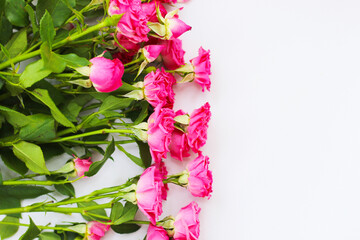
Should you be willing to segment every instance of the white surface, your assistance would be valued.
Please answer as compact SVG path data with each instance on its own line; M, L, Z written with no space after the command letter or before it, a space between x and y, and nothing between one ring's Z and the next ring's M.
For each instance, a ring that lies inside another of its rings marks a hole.
M177 97L176 109L182 107L189 111L198 107L208 100L212 107L212 117L208 143L203 151L210 156L215 181L213 197L209 201L201 200L201 240L235 239L244 240L344 240L360 239L360 111L360 23L360 2L356 0L221 0L193 0L186 5L180 16L194 29L182 37L188 60L195 56L199 45L212 50L212 94L203 94L194 86L176 89ZM140 172L134 165L122 162L124 156L119 154L115 163L108 162L100 175L77 184L77 194L90 192L89 186L99 187L123 182L126 178ZM192 199L186 191L177 191L179 187L173 187L164 208L166 212L174 214ZM123 235L108 234L102 239L142 239L146 232L145 228L135 234ZM172 163L171 171L182 168L176 163ZM46 223L40 216L36 223Z

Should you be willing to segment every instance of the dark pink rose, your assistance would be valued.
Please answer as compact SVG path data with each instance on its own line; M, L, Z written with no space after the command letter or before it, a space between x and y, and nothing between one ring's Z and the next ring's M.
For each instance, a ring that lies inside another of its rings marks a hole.
M167 152L170 152L168 147L171 139L171 135L174 129L174 110L167 108L163 108L159 104L155 109L154 113L151 114L148 120L148 142L150 149L150 153L155 162L160 162L162 158L166 158Z
M136 194L137 204L140 210L147 216L151 223L155 225L158 218L162 212L162 189L164 184L161 179L156 176L156 166L151 166L144 171L141 176L137 184L136 190Z
M127 12L131 6L132 5L137 5L141 4L141 1L139 0L110 0L108 11L108 14L111 16L117 14L121 14Z
M141 7L141 3L137 2L135 5L135 3L131 5L130 6L128 10L122 17L118 23L117 28L120 34L121 35L125 36L128 40L134 43L146 42L148 39L147 35L150 30L147 25L147 18Z
M201 210L196 202L191 202L190 204L185 207L182 208L179 212L175 218L174 227L175 225L174 232L174 240L196 240L199 238L200 230L199 214Z
M166 9L164 7L161 3L157 1L152 1L154 2L144 3L142 4L142 8L147 17L148 21L151 22L158 22L157 14L156 10L156 6L158 6L161 14L164 18L167 13Z
M201 47L200 46L199 52L199 56L196 57L190 60L190 63L193 65L195 73L195 82L197 82L201 87L202 85L202 91L204 91L205 87L209 92L210 90L211 82L209 76L211 73L210 51L210 50L206 51Z
M93 221L87 223L87 227L85 239L92 240L100 240L110 228L110 225L107 225L99 222Z
M183 132L175 128L172 134L171 141L169 147L171 156L176 159L180 161L182 161L184 156L185 157L189 157L190 156L189 152L190 148L188 144L186 133ZM178 116L183 115L186 113L181 110L179 110L175 113L175 117Z
M155 163L151 166L155 166L156 169L155 174L155 178L160 181L164 181L162 180L166 179L168 172L165 165L163 161L159 161L161 162ZM162 199L165 200L167 199L167 191L169 190L168 185L169 184L164 184L162 188Z
M188 2L190 0L159 0L162 2L171 4L180 3Z
M162 68L155 71L156 72L151 72L146 75L144 79L144 90L145 98L154 108L160 105L166 108L172 108L174 103L174 98L175 94L172 87L176 82L176 80L172 74L167 72Z
M84 175L85 172L89 171L90 166L92 163L90 156L89 158L85 159L76 158L72 161L74 161L74 168L77 175L78 176L80 177Z
M165 46L159 45L145 45L142 50L144 55L146 59L149 63L155 61L156 59L160 54L164 47Z
M187 169L189 173L188 182L187 188L193 196L198 197L208 197L210 198L212 190L212 186L213 180L212 173L209 169L209 157L205 156L204 156L200 153L199 152L199 156L187 165Z
M122 84L122 78L124 71L124 67L121 61L117 59L112 60L102 57L96 57L89 60L92 64L90 68L90 75L89 77L94 86L97 91L102 92L109 92L117 90Z
M171 39L173 40L163 41L164 48L161 53L163 60L164 65L167 69L174 70L178 68L185 63L184 60L184 56L185 52L182 48L182 41L179 39Z
M197 153L201 147L205 145L207 139L207 135L208 123L210 119L211 116L210 107L209 103L205 103L203 106L198 109L195 109L190 116L190 121L189 125L187 129L187 133L188 143L190 147L193 151Z
M169 237L165 229L161 226L156 226L152 224L149 224L146 240L169 240Z
M166 26L168 27L169 35L167 39L171 39L180 37L182 34L190 30L191 30L192 27L186 24L186 23L179 19L178 14L173 15L171 12L165 16Z

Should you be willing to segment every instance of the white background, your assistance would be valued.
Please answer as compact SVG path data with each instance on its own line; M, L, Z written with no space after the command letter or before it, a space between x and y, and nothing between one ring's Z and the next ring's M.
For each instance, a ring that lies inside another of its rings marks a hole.
M202 207L200 240L236 239L243 240L356 240L360 239L360 80L360 1L354 0L191 0L181 12L180 17L194 29L182 36L187 59L195 57L199 45L211 50L213 76L211 94L203 93L194 85L176 87L176 109L182 108L190 112L207 101L211 103L213 115L210 126L208 143L203 152L210 156L214 179L214 193L210 200L197 199ZM117 153L115 163L108 162L99 175L76 184L78 196L89 192L93 189L124 182L127 178L142 171L133 165L122 154ZM174 214L193 199L188 193L175 186L170 189L169 198L164 205L165 215ZM118 235L109 232L103 239L142 239L146 232L145 226L139 232L129 235ZM168 158L171 173L184 167ZM45 224L49 221L38 215L36 223Z

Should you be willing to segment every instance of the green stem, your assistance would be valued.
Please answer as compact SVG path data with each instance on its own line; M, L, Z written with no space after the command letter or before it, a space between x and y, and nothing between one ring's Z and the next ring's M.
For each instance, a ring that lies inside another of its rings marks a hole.
M143 221L133 220L129 220L131 221L127 221L126 223L131 224L145 224L149 225L150 223L150 221Z
M49 229L50 230L56 230L60 231L75 232L76 234L76 231L71 229L64 228L58 227L53 227L37 225L37 227L41 230ZM18 223L10 222L2 222L1 220L0 224L4 225L21 226L28 227L31 225L27 224Z
M108 141L87 141L73 140L69 140L66 142L73 143L87 145L96 145L105 144L109 144L112 142ZM123 144L132 143L136 141L134 140L124 140L120 141L114 141L116 145L117 144Z
M3 185L39 185L50 186L60 184L73 183L77 181L83 177L81 177L74 180L69 181L63 180L65 181L43 181L29 180L17 181L13 181L7 180L9 181L3 181Z
M38 174L28 174L30 175L26 175L11 179L8 180L11 181L15 181L28 178L32 178L37 177L42 175Z
M140 57L128 63L124 64L124 67L126 67L133 64L144 61L145 59L142 57Z
M10 72L5 72L1 71L0 73L1 75L12 76L20 76L21 74L14 73Z

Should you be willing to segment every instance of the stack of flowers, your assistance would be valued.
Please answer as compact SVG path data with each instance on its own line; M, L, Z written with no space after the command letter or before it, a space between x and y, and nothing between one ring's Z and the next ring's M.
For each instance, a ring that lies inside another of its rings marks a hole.
M189 113L174 108L175 96L173 85L194 82L198 85L199 92L210 91L211 81L210 51L200 47L198 55L186 63L180 37L192 28L180 19L180 9L173 4L185 1L175 0L82 0L50 1L0 0L0 157L4 164L2 172L11 171L18 176L10 179L0 176L0 214L5 217L0 223L0 238L5 239L12 237L22 225L28 228L20 239L102 239L110 229L120 234L138 231L140 224L148 224L147 240L195 240L199 238L200 230L199 220L200 208L194 201L185 206L174 216L161 217L163 201L167 200L168 184L174 184L187 189L195 197L210 198L212 191L212 173L209 169L209 158L201 151L207 140L207 132L211 115L209 102ZM72 183L82 181L98 173L116 149L120 150L135 164L143 168L143 173L130 179L121 185L104 188L83 196L77 196ZM54 212L66 214L81 214L85 222L59 223L48 220L49 224L45 226L36 225L30 217L30 224L21 223L21 214L26 212ZM169 161L187 161L187 168L178 174L168 175L167 166ZM63 166L50 172L46 162L49 158L63 161ZM127 152L128 143L138 144L139 157ZM139 209L149 221L136 220L135 215ZM52 201L36 201L37 196L50 195ZM35 199L33 204L23 206L23 199ZM93 162L95 152L102 155L102 159ZM106 209L111 209L111 214L107 216ZM98 21L94 26L86 24ZM68 155L68 161L64 160L64 154Z

